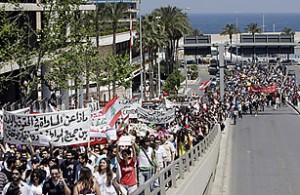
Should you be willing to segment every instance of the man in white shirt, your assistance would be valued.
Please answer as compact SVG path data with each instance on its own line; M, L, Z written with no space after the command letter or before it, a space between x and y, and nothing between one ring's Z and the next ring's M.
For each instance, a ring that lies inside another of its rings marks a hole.
M159 169L158 171L163 169L166 164L166 152L164 148L161 144L161 142L158 137L157 139L156 137L155 142L155 147L154 149L157 162L158 167L159 165ZM159 183L158 178L154 183L154 187L159 187Z
M160 170L163 169L166 164L166 156L167 158L166 152L164 148L161 144L161 142L158 138L156 139L155 140L155 152L157 163L160 168Z
M139 171L138 178L139 186L140 186L146 182L152 176L154 168L155 167L159 168L157 165L157 163L154 150L150 146L150 141L147 137L143 140L141 141L141 145L140 147L135 144L137 151L139 162L138 167Z
M168 140L168 135L163 135L161 138L163 148L164 147L166 154L166 165L164 166L167 166L173 162L175 158L175 148L173 144Z
M29 195L33 195L33 194L29 186L24 182L21 179L22 172L20 168L14 168L12 171L12 178L13 178L12 182L7 183L4 188L2 194L2 195L11 194L16 194Z

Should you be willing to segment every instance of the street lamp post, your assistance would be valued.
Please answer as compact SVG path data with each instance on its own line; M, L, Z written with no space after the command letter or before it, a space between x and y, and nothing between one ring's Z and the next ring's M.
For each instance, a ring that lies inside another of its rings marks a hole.
M143 69L143 58L142 54L143 56L142 45L142 12L141 7L142 5L141 0L139 2L139 8L140 24L140 63L141 61L140 78L141 78L140 81L141 82L140 86L141 96L141 100L145 99L144 98L144 94L143 79L144 70Z
M220 76L220 98L222 102L224 99L224 57L225 45L223 44L219 44L219 60Z

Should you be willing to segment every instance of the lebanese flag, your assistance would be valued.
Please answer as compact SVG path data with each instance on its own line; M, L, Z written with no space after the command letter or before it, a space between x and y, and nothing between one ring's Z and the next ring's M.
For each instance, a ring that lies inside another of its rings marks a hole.
M102 111L104 114L107 120L107 122L109 125L109 126L113 127L119 117L120 117L121 113L121 105L119 103L117 96L116 96L106 104Z
M200 91L203 90L207 89L209 86L211 82L211 80L210 80L200 83L199 89Z
M129 122L129 113L122 121L119 125L117 129L118 133L120 131L124 131L124 129L128 126Z

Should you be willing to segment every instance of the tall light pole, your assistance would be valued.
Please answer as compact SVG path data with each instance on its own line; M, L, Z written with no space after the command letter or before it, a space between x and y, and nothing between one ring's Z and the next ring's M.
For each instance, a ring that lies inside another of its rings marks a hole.
M238 40L238 33L236 33L236 64L238 61L238 46L237 48ZM236 20L236 27L239 32L239 15L238 14L240 13L237 13Z
M224 92L225 94L224 89L224 56L225 46L224 44L220 44L218 45L219 49L219 60L220 76L220 98L222 102L224 99Z
M143 56L142 45L142 15L141 4L142 6L141 0L139 2L139 8L140 24L140 60L141 64L140 75L141 80L140 78L141 85L140 83L141 99L142 101L144 98L144 94L143 79L144 70L143 69L143 58L142 54Z

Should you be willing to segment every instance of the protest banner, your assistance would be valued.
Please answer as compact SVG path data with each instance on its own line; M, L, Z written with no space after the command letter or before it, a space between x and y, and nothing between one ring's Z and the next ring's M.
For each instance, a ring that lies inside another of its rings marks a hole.
M3 112L4 111L0 110L0 139L3 139L3 135L4 137L3 132ZM10 112L13 113L28 114L30 110L30 108L28 107L25 108L16 110Z
M90 118L91 113L89 108L83 108L85 109L69 110L57 112L34 114L20 114L4 111L3 121L4 127L4 140L9 143L18 144L28 144L28 138L31 138L33 145L45 145L45 138L49 136L51 137L51 141L53 146L62 146L76 144L80 143L87 142L90 129ZM42 137L42 143L40 137Z
M250 92L260 92L268 94L271 93L275 93L277 89L276 90L276 85L272 85L267 87L260 87L251 85L250 88Z
M119 100L120 106L121 104L123 108L122 111L122 115L125 116L129 115L129 118L137 118L137 107L141 107L141 103L139 99L135 99L129 100L125 99L121 99Z
M172 122L175 118L175 111L176 110L172 109L166 111L154 110L149 110L138 107L138 120L145 123L160 124L164 124Z

